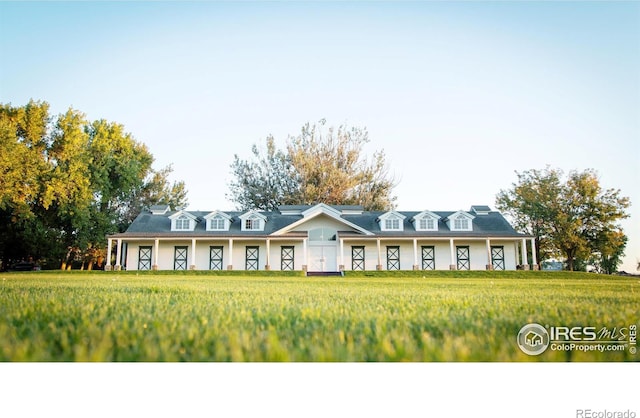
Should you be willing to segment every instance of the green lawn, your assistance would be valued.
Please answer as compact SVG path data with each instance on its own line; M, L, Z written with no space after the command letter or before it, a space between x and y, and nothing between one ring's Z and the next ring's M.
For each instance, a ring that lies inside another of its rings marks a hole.
M572 273L516 272L453 272L405 273L386 276L304 277L300 276L260 275L138 274L132 272L56 273L0 273L0 361L568 361L637 361L640 356L629 351L613 352L547 351L538 356L529 356L521 352L515 341L520 327L531 322L553 326L627 327L640 322L640 279Z

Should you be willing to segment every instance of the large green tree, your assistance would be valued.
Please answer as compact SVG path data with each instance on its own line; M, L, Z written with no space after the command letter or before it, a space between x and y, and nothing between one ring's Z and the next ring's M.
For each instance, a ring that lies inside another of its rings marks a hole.
M536 249L540 262L551 257L560 256L566 259L568 269L573 270L579 265L585 265L589 262L594 263L599 270L605 272L613 272L621 262L627 239L617 221L628 217L626 210L630 205L629 199L620 195L620 190L610 189L602 190L597 174L594 170L572 171L565 177L561 170L548 168L541 170L533 170L517 173L518 181L509 189L499 191L496 202L498 209L511 216L517 229L523 232L534 235L536 239Z
M266 138L266 149L261 150L255 144L252 148L252 160L243 160L236 154L231 167L234 179L229 185L231 193L228 197L243 209L254 209L273 210L283 204L313 204L318 203L352 205L361 205L367 210L389 209L394 206L395 198L392 194L395 183L389 174L383 151L377 151L370 160L364 154L364 146L369 142L367 129L343 126L325 128L326 121L322 120L317 124L305 124L298 136L288 138L285 151L277 149L274 138L270 136Z
M183 182L168 183L169 167L156 171L152 168L153 157L145 145L137 141L119 124L101 120L90 122L81 112L71 109L56 117L50 117L48 103L32 101L25 106L0 105L0 234L0 258L6 266L11 260L32 259L50 266L57 264L63 268L77 262L90 267L105 257L105 234L124 231L133 218L143 209L156 202L169 203L175 206L186 204L186 192Z

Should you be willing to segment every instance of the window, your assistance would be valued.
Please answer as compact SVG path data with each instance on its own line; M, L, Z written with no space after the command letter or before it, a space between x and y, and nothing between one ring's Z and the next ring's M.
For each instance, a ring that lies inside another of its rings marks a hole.
M457 270L470 270L469 246L456 246L457 262Z
M210 246L210 270L223 270L223 246Z
M365 271L365 246L352 246L352 270L357 271Z
M375 220L379 223L381 231L402 231L404 228L404 220L406 216L400 213L394 211L390 211L383 214Z
M422 270L435 270L435 246L422 246Z
M281 270L294 270L294 246L281 246Z
M210 219L210 230L225 230L225 220L223 217L219 216L215 216L214 218Z
M505 270L504 257L504 246L491 246L491 253L492 265L495 270Z
M457 230L468 230L469 228L469 221L466 217L462 216L459 216L455 218L454 223L454 229Z
M259 247L255 246L246 246L246 257L245 270L258 270L259 256Z
M187 257L188 247L184 246L176 246L174 250L174 270L187 270Z
M179 217L178 217L175 222L175 229L178 230L189 230L190 228L190 222L189 218L183 215Z
M419 229L422 230L434 230L435 228L435 224L434 219L430 218L421 218L419 222Z
M250 218L245 220L245 230L260 230L261 228L261 220L257 218Z
M263 231L267 221L267 217L257 212L253 211L250 211L246 213L239 216L241 223L241 231Z
M412 221L414 224L414 226L417 231L438 231L438 222L441 217L433 212L428 211L424 211L412 217Z
M152 246L140 246L139 249L138 266L138 270L151 270Z
M385 222L385 230L399 230L400 228L400 220L396 218L392 218L390 219L386 219Z
M387 270L400 270L400 257L399 259L400 250L398 246L387 246Z

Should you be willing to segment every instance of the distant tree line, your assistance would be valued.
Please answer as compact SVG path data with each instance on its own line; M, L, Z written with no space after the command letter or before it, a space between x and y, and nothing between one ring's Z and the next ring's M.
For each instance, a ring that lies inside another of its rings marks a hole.
M630 199L621 195L618 189L602 189L597 174L594 170L572 171L566 177L561 170L548 167L541 170L533 169L517 174L518 180L510 189L500 191L497 197L497 208L511 217L517 230L535 236L537 259L541 261L554 258L565 260L567 270L586 270L589 265L598 272L610 274L614 273L621 262L627 242L627 238L618 222L628 217L626 210L630 205Z
M89 269L103 266L105 254L105 235L123 231L143 209L157 202L175 206L186 204L186 190L183 182L170 183L168 178L173 169L169 166L156 171L152 167L154 159L147 147L133 138L122 125L104 120L88 121L81 112L71 109L57 116L50 115L47 102L30 101L27 105L15 107L10 104L0 104L0 260L5 268L18 261L38 263L44 268L68 268L72 266Z

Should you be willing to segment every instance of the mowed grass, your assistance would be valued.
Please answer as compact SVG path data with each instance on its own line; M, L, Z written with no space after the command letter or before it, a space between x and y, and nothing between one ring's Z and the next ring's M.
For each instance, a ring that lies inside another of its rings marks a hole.
M516 343L516 336L522 326L531 322L555 326L627 327L640 321L640 279L580 274L527 272L467 274L397 275L390 277L320 277L167 275L106 272L78 274L40 272L40 273L0 273L0 361L9 361L315 361L637 361L639 356L625 352L564 352L548 350L540 356L529 356L521 352Z

